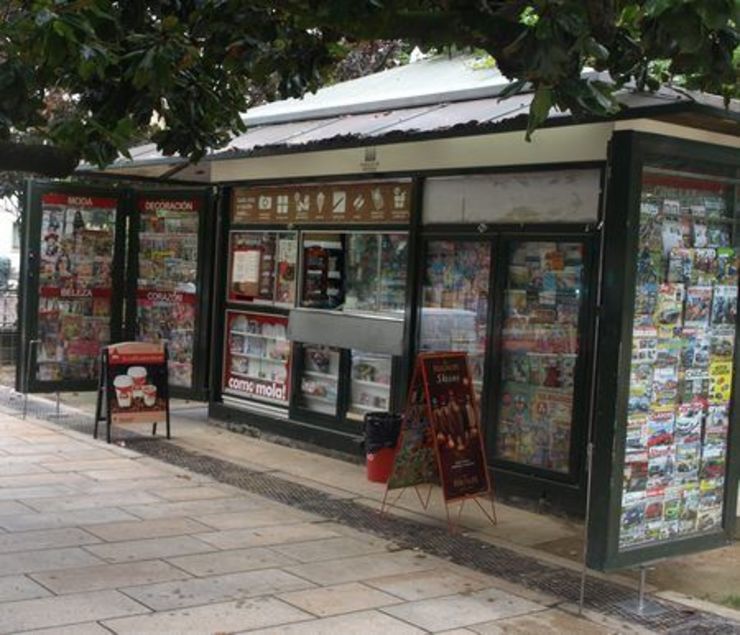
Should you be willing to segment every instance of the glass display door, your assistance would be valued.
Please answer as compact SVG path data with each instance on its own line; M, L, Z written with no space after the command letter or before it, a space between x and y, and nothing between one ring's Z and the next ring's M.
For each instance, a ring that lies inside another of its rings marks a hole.
M122 288L124 279L123 254L124 218L123 199L118 192L63 185L30 183L26 198L22 275L23 284L22 321L24 345L17 380L18 389L34 392L46 392L68 390L94 390L97 384L100 348L120 337L123 294L115 294L114 289Z
M580 319L585 284L584 244L580 242L536 241L515 240L509 243L508 256L504 272L506 280L502 307L503 315L500 341L501 379L497 402L497 421L495 455L498 459L530 467L567 474L571 471L572 437L576 375L581 328Z
M138 341L163 341L167 343L169 356L168 366L171 394L181 397L204 397L207 357L202 351L207 347L201 341L201 331L207 329L208 304L205 290L209 277L210 264L204 252L209 249L208 232L210 219L208 197L201 192L184 191L161 193L139 193L136 198L130 267L135 277L135 292L131 294L135 307L129 307L131 315L135 315L132 337Z

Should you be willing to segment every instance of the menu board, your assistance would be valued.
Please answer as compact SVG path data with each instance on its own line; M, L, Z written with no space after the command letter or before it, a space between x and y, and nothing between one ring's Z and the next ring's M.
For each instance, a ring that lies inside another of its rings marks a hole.
M230 257L228 291L228 302L240 302L290 307L295 304L296 275L297 267L297 236L295 232L261 232L231 231L229 239L229 251Z
M235 188L232 200L231 221L233 225L312 223L342 224L353 223L408 223L410 219L411 201L411 183L407 181L369 182L316 184Z
M260 401L276 405L287 406L289 399L289 384L291 357L291 346L286 337L287 317L227 310L226 315L226 344L224 359L223 392L235 396Z
M722 527L724 492L733 380L733 364L738 298L738 251L732 235L733 217L727 202L731 200L728 186L699 178L672 177L645 169L643 176L627 418L619 542L620 550L659 544L689 536L719 531Z
M497 454L499 458L557 472L569 472L576 362L578 355L578 327L584 272L582 243L541 242L519 242L513 244L508 267L508 279L504 299L504 321L502 333L502 383L497 432Z
M178 199L143 197L138 201L139 221L138 283L136 301L137 339L146 342L166 341L169 352L168 369L170 385L190 387L193 381L193 356L197 307L198 247L200 200L187 198Z
M39 261L38 339L36 380L41 381L96 380L100 348L110 341L112 290L112 276L117 204L117 199L64 193L47 193L41 197L41 226Z
M168 416L168 386L165 348L163 344L132 342L126 342L109 346L106 351L106 374L105 378L106 394L106 401L109 411L109 422L113 424L130 423L150 423L165 422Z
M491 492L475 394L465 353L443 353L421 353L417 357L393 467L387 485L387 490L416 486L423 483L441 483L445 503Z

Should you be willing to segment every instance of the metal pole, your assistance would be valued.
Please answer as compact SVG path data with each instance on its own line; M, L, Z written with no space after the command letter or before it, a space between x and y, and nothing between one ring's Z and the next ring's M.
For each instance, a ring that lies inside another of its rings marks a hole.
M645 605L644 601L645 599L645 591L646 583L647 569L644 565L640 565L640 577L638 591L638 603L637 610L638 614L642 616L644 611Z
M587 563L586 565L588 546L588 541L589 521L591 502L592 474L593 448L593 442L589 441L587 448L587 470L586 501L584 525L583 536L582 563L581 577L579 599L579 615L582 615L585 599L585 592L587 577Z
M29 341L29 345L27 354L26 373L26 380L24 388L24 400L22 417L25 421L27 415L28 401L28 393L31 376L31 371L34 347L41 341L35 339Z

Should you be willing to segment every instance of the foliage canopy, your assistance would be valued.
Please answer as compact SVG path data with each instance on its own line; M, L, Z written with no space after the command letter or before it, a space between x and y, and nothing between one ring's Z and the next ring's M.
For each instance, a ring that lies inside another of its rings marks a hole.
M737 3L733 0L650 0L630 2L618 0L278 0L6 0L0 10L0 169L28 169L50 175L68 175L80 159L103 166L147 135L167 154L178 153L196 159L244 129L242 114L257 94L269 99L296 96L321 86L353 47L381 39L429 47L469 48L488 52L511 82L508 94L528 88L535 91L528 124L531 132L543 123L551 107L570 109L574 116L615 113L614 90L631 81L640 89L651 89L678 77L686 86L729 96L737 92ZM610 73L610 83L587 79L581 72L587 66Z

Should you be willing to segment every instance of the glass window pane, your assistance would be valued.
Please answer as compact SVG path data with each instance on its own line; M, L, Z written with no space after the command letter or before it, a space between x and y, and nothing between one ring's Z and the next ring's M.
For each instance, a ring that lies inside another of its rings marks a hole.
M298 402L302 407L312 411L331 415L335 415L337 406L340 352L337 348L308 344L303 344L303 367L300 380L298 395Z
M367 353L352 349L351 391L350 396L349 413L360 416L371 411L387 411L390 404L390 393L392 361L391 356Z
M228 299L231 302L245 302L281 306L293 306L295 301L296 266L297 256L297 240L295 232L257 232L231 231L230 236L230 255Z
M334 309L342 305L344 301L344 255L345 257L343 235L335 234L305 234L303 242L303 273L302 306L316 308Z
M535 242L513 242L508 266L501 348L502 360L502 390L498 407L497 456L502 459L559 472L569 472L575 369L578 351L578 324L584 278L583 263L583 245L579 243Z
M380 277L378 307L380 311L393 312L405 311L408 253L408 234L383 234L380 238L381 242L380 259Z
M643 171L628 406L619 547L623 550L720 530L722 524L731 398L738 295L738 248L737 215L733 216L732 185L695 174L701 166L687 166L669 158L659 169L647 168ZM672 173L664 168L681 170Z
M168 364L170 385L190 387L192 382L197 290L199 213L196 203L191 201L174 201L141 199L140 205L139 248L138 260L139 268L138 289L136 303L137 325L137 341L167 341L169 359Z
M112 293L112 275L117 201L113 199L74 197L63 194L47 194L42 197L42 223L40 243L38 332L40 342L37 355L37 379L41 381L92 380L97 378L97 366L100 348L109 343ZM86 200L88 204L71 203L72 198Z
M356 233L346 235L347 253L347 271L346 292L344 308L352 310L378 311L379 259L379 235Z
M433 240L428 242L424 278L419 346L420 351L462 351L468 353L475 390L480 395L483 377L486 345L490 271L490 244L486 242Z

